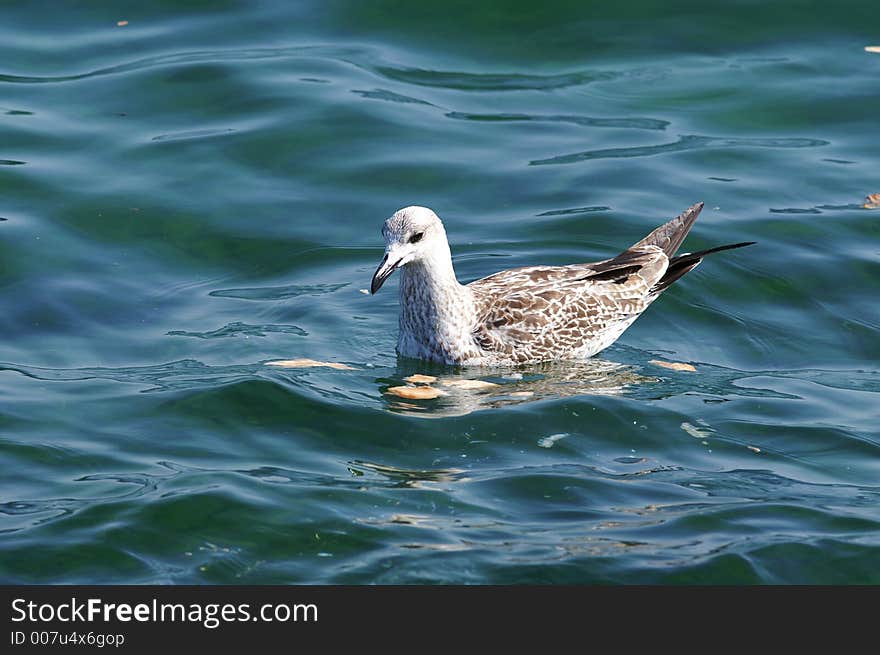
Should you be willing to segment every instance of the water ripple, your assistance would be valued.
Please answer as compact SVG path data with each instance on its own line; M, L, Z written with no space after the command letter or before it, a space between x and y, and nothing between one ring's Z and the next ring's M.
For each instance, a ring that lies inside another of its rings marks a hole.
M362 476L369 472L377 474L394 482L395 486L406 487L421 487L424 483L455 482L466 480L467 471L460 469L452 468L421 470L406 469L394 466L368 462L366 461L355 460L350 463L349 468L353 475Z
M598 81L615 79L618 75L611 72L579 71L569 73L544 75L513 73L473 73L429 70L416 68L406 68L384 65L371 67L374 72L392 80L414 85L468 91L504 91L525 90L548 91L583 85Z
M429 102L383 89L375 89L371 91L359 90L354 89L352 92L365 98L405 104L417 104L431 106L436 106Z
M299 57L315 57L344 62L388 79L413 85L469 91L556 90L619 77L618 73L607 71L580 71L552 74L494 73L473 73L453 71L442 71L405 67L390 63L375 64L381 58L372 50L361 47L338 47L315 45L273 48L253 48L206 50L162 54L72 74L47 76L0 74L0 83L25 84L46 84L70 82L97 77L127 73L152 68L188 64L245 61Z
M31 500L17 500L0 504L0 514L11 516L44 515L30 523L3 530L0 533L14 532L48 522L60 518L71 515L80 510L102 504L137 498L158 490L160 484L177 476L182 470L165 462L159 462L158 465L170 470L170 473L107 473L87 475L77 478L75 482L115 482L128 485L135 485L134 489L120 493L86 498L62 498Z
M438 382L445 394L426 403L407 401L385 393L389 387L404 385L408 376L426 370L424 363L406 362L395 369L367 369L366 380L356 372L336 373L331 387L324 388L321 379L311 379L306 388L322 395L372 407L377 398L391 411L424 418L436 418L466 415L477 411L506 408L542 400L587 396L625 396L631 398L658 399L693 393L722 398L741 397L800 399L798 395L756 385L752 380L784 379L811 382L828 388L867 392L880 392L880 371L839 371L815 369L746 371L697 362L699 376L659 368L646 363L651 355L637 349L614 346L619 359L627 362L593 359L582 362L559 362L536 366L527 372L504 369L484 369L480 377L492 382L475 390L459 383L474 377L451 369ZM51 381L80 381L97 379L148 385L144 392L205 389L243 382L298 381L310 372L327 372L325 368L274 369L261 362L232 365L208 365L193 358L147 366L119 367L48 368L0 362L0 370L14 371L33 379ZM211 332L175 331L169 334L207 339L274 332L301 334L296 326L256 326L234 323ZM375 393L364 399L361 384L371 381ZM340 387L339 375L355 376Z
M194 359L185 359L158 365L120 368L99 367L68 369L56 369L40 367L21 366L12 364L0 364L0 370L13 370L33 379L52 381L80 381L97 379L128 383L150 385L144 392L201 388L257 378L266 367L259 364L236 366L209 366Z
M865 208L859 204L852 203L843 205L829 205L825 204L807 208L769 208L770 213L789 214L821 214L825 211L844 211L857 210L861 211Z
M320 46L294 46L279 48L259 48L207 50L161 54L78 73L48 76L0 74L0 82L19 84L43 84L62 83L110 75L127 73L151 68L184 64L191 64L244 61L285 58L303 56L322 56L345 61L347 57L363 57L364 53L362 49L335 48Z
M260 287L227 289L210 291L209 296L221 297L260 301L269 300L281 300L306 295L315 296L332 293L347 286L350 283L339 283L335 284L299 285L290 285L271 287Z
M572 115L550 115L515 113L498 113L482 114L453 111L446 114L447 118L480 122L520 122L524 121L566 123L584 126L652 130L665 130L670 123L664 120L645 118L602 118Z
M829 141L807 138L730 138L693 135L682 135L678 141L659 145L593 150L529 161L530 165L552 165L576 163L582 161L599 159L645 157L676 152L713 148L808 148L829 145Z
M759 500L765 503L798 503L804 498L811 498L816 505L863 507L876 507L880 497L880 487L837 483L826 483L808 482L787 477L768 470L744 469L736 469L712 473L696 471L689 471L687 476L678 480L677 484L697 490L708 498L735 499L739 501L752 501Z
M547 211L537 214L538 217L553 216L559 216L580 214L606 211L610 211L612 207L604 206L589 206L585 207L581 207Z
M234 322L212 331L200 332L177 330L166 332L170 336L183 336L204 339L209 339L245 336L265 337L267 333L278 333L293 334L301 336L308 336L308 331L294 325L252 325L240 322Z
M242 383L256 383L285 381L289 383L318 370L325 372L333 369L307 367L299 369L287 369L279 370L262 362L233 365L208 365L194 359L184 359L156 365L127 367L89 367L69 369L39 367L0 363L0 370L15 371L32 379L51 381L67 381L106 380L124 383L147 385L143 393L166 391L200 390ZM310 390L332 397L336 402L343 396L335 385L325 389L317 381L309 385Z
M165 134L153 137L151 141L173 141L197 139L206 138L236 132L235 128L219 128L215 129L204 129Z

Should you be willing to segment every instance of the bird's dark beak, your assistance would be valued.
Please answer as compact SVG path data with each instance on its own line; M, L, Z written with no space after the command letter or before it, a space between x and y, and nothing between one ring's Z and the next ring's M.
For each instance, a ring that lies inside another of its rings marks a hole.
M387 253L386 254L373 276L371 284L371 294L375 294L382 286L387 279L398 267L400 263L400 259L393 263L389 263L389 257Z

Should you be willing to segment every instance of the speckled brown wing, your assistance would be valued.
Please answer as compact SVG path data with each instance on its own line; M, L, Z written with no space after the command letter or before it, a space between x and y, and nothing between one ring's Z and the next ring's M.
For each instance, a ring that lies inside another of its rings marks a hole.
M613 341L653 300L650 290L663 276L669 260L661 248L651 245L638 245L609 260L593 263L554 267L529 267L504 271L471 283L479 308L473 339L483 351L496 353L520 362L538 361L550 357L591 354L608 345L607 340Z

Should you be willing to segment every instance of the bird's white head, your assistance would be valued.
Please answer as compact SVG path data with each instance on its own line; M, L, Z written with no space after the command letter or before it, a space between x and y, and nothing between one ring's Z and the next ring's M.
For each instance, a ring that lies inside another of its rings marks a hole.
M428 262L433 260L442 261L449 261L450 257L446 233L440 218L429 208L417 206L411 206L399 210L384 222L382 232L385 242L385 256L372 278L371 293L375 294L395 270L412 263Z

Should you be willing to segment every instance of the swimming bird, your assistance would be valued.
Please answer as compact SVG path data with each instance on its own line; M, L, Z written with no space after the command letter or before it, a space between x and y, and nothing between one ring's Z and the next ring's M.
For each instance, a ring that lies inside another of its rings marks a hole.
M502 366L587 358L610 346L658 296L710 254L754 244L747 241L676 256L676 252L704 206L697 203L615 257L597 262L555 266L532 266L505 270L462 286L457 279L443 222L430 208L413 206L400 209L384 222L385 254L371 281L371 294L375 294L394 271L401 270L399 330L397 351L400 356L458 365Z

